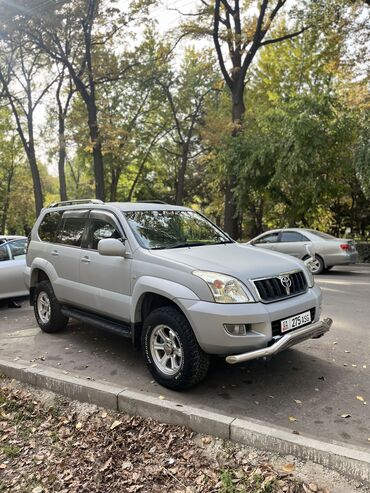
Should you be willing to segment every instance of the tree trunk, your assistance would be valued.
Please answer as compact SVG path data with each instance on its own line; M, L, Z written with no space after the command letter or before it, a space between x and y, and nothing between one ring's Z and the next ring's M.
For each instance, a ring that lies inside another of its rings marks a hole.
M111 175L110 194L110 200L111 202L115 202L117 198L117 191L119 180L121 173L121 171L117 169L112 169Z
M237 177L234 169L231 169L229 175L226 179L225 190L224 215L224 230L234 239L238 239L240 234L239 222L236 197L235 196L234 189L237 184ZM233 91L232 98L232 119L233 125L232 136L235 137L238 135L245 110L243 99L244 89L238 87Z
M34 192L35 204L36 213L36 217L38 217L43 207L43 197L42 188L39 171L38 169L34 146L30 141L27 154L32 176Z
M88 120L89 130L91 141L93 148L93 162L95 181L95 190L96 198L105 201L104 174L104 169L101 144L98 125L97 122L97 111L95 99L91 98L88 107L88 113L89 117Z
M59 113L58 117L59 121L59 155L58 168L59 178L60 198L62 202L68 200L67 193L65 173L66 150L65 133L65 122L63 114Z
M183 205L184 192L185 182L185 176L187 167L189 147L187 143L184 143L183 145L181 161L178 177L176 190L176 194L175 201L176 205Z

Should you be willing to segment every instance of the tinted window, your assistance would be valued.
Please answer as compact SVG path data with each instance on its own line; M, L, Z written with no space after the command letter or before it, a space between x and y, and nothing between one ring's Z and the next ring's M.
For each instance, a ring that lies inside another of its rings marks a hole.
M268 243L273 243L277 242L278 236L278 232L274 233L271 233L264 236L260 238L253 243L257 244Z
M284 231L286 232L282 232L280 241L283 242L299 242L308 241L308 239L300 233L291 231Z
M2 245L4 246L0 246L0 261L3 261L10 260L8 249L6 245Z
M16 240L18 241L13 241L8 244L9 248L10 248L13 259L19 256L25 255L26 241L27 240Z
M98 243L102 239L116 238L118 239L122 237L114 224L115 222L101 219L91 219L89 227L88 239L87 248L97 250Z
M63 219L61 228L57 238L57 242L60 243L73 246L80 246L85 225L87 219L83 218L66 217L68 218Z
M55 242L56 236L57 231L60 220L61 214L60 212L48 212L45 216L40 225L38 233L41 240L48 242Z

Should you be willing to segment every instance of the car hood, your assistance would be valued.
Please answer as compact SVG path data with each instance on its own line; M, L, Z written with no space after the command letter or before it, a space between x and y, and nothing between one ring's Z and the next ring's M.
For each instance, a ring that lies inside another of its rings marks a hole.
M152 251L153 255L166 259L184 264L196 270L211 271L227 274L246 282L250 279L272 276L291 271L302 267L302 263L298 260L290 256L284 254L258 249L253 246L234 244L224 244L161 250Z

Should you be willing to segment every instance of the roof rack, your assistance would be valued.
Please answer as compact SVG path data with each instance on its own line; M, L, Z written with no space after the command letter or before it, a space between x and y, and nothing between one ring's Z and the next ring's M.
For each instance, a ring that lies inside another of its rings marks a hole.
M101 204L105 203L101 200L97 199L78 199L74 200L71 200L56 202L53 203L48 206L50 208L62 206L80 204L88 203L95 204Z
M147 203L158 204L162 204L167 205L167 203L163 201L159 200L137 200L136 203Z

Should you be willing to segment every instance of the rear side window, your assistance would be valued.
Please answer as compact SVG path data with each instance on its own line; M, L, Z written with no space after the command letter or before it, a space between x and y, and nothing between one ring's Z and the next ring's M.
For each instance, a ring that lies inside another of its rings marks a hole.
M44 217L39 227L38 233L41 240L47 242L56 242L56 237L57 231L61 216L61 212L48 212Z
M73 246L79 247L80 246L86 222L86 218L78 217L67 217L63 219L63 220L57 239L57 243Z
M273 243L277 242L279 233L277 232L273 233L272 233L265 235L254 242L254 244Z
M25 255L26 244L26 240L15 240L17 241L10 242L8 245L11 251L11 256L12 254L13 259L20 256Z
M308 239L303 235L297 232L291 231L284 231L286 232L282 232L280 242L299 242L308 241Z
M1 246L0 247L0 262L10 260L9 252L7 246L5 245Z

